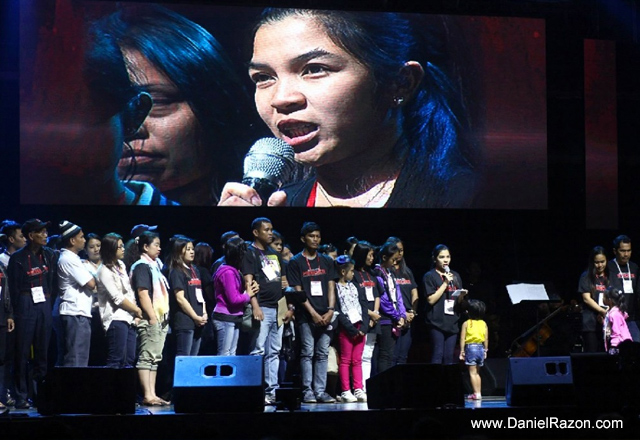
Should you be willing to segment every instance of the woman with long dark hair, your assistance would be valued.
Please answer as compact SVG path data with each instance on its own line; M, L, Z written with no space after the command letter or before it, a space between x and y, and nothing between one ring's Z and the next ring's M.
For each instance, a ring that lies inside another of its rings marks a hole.
M136 296L131 286L129 277L122 259L124 255L124 244L120 235L113 233L108 233L101 239L100 254L102 263L97 273L98 306L102 325L106 334L107 350L106 367L126 368L135 366L136 346L136 321L143 318L142 311L136 302Z
M215 354L215 334L211 318L215 304L215 295L211 272L210 270L213 263L213 258L214 252L212 247L206 242L200 242L195 245L195 255L194 264L199 271L205 303L205 309L206 313L209 318L203 329L200 351L200 355L211 355Z
M380 207L466 207L474 197L474 147L465 137L467 129L460 97L445 74L435 63L435 45L415 33L409 22L398 14L271 8L265 10L255 30L249 73L256 86L255 99L258 112L273 134L293 146L296 161L315 171L309 178L284 188L270 197L268 205ZM255 191L241 184L229 183L223 191L220 204L239 205L259 204L261 200Z
M378 373L385 371L393 365L392 360L396 341L406 321L406 312L402 295L393 270L396 261L399 256L398 246L394 243L388 242L381 246L377 253L377 259L378 263L375 267L374 272L378 278L378 282L382 287L380 298L380 309L381 315L380 324L381 332L378 356Z
M457 339L460 329L460 305L466 294L466 290L462 289L462 281L460 275L449 268L451 257L448 246L439 243L433 250L431 255L433 268L424 275L423 282L427 298L426 319L430 352L428 363L450 365L458 362L454 355Z
M607 259L605 249L601 246L596 246L590 252L586 271L580 276L578 289L583 303L582 312L582 325L583 347L583 352L593 352L604 351L602 331L602 323L607 311L604 301L604 294L609 285L607 273Z
M195 258L195 252L193 240L182 235L175 235L170 240L171 251L168 265L171 306L171 327L176 339L176 356L195 356L199 352L202 334L202 330L208 319L206 311L199 270L193 263Z
M352 248L352 258L354 262L354 275L353 282L358 290L359 294L364 294L367 304L368 323L362 361L363 383L366 391L366 382L372 374L373 358L374 351L376 344L381 332L378 323L380 319L380 292L381 288L373 271L374 255L374 246L370 243L366 241L357 241Z
M388 237L387 242L396 244L398 251L398 258L395 259L394 267L392 269L399 287L402 294L402 298L406 311L407 318L403 326L396 342L393 358L393 364L403 364L407 362L409 352L412 342L412 338L411 323L417 314L418 296L417 284L412 271L407 265L404 256L404 244L400 238L396 237Z
M235 355L238 343L239 333L244 307L259 290L258 283L254 280L251 291L247 292L244 288L243 276L240 271L244 255L247 251L247 246L244 240L238 236L228 240L224 249L225 253L225 263L219 267L214 276L214 288L217 300L213 315L213 319L217 340L217 355L230 356Z
M251 106L249 96L221 45L206 29L177 13L157 5L127 5L117 12L101 20L97 27L101 32L111 35L119 44L131 80L137 88L149 92L153 100L153 108L138 132L125 143L124 155L119 164L120 178L150 182L171 198L183 205L208 205L215 204L222 185L227 181L240 175L242 167L242 154L254 139Z

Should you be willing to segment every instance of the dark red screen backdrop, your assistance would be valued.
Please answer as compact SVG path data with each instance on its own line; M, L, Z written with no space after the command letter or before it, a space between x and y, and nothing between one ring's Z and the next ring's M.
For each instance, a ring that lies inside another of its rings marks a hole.
M545 21L536 19L481 17L462 18L472 39L474 57L481 93L479 106L485 123L480 144L485 160L483 170L485 181L477 206L483 208L512 209L547 209L547 112L546 87Z
M616 71L616 45L614 41L586 39L584 43L585 143L586 191L586 227L592 229L618 229L618 161L617 128Z
M478 196L473 208L547 210L547 122L545 34L545 20L511 17L431 16L407 14L407 18L418 27L434 23L439 25L443 51L443 68L459 89L470 119L470 138L475 141L480 159L474 171L478 181ZM113 158L101 152L110 147L102 133L73 133L77 126L64 116L79 107L92 105L81 100L80 86L65 87L65 78L80 78L80 70L71 66L79 60L77 51L83 48L82 36L89 22L116 10L117 5L130 2L82 2L67 0L24 2L30 6L21 13L21 36L24 42L20 76L21 98L21 204L93 204L96 199L70 201L68 188L55 192L57 183L90 173L100 180L111 174L111 170L102 171L100 167L113 166ZM220 42L243 77L248 89L254 87L246 74L247 54L239 49L249 39L247 34L262 9L198 5L166 4L169 8L203 27ZM603 121L588 112L589 127L598 128ZM611 113L598 111L599 116L615 122L615 107ZM602 53L590 48L597 43L588 43L584 53ZM610 141L592 136L593 142ZM90 143L81 140L84 135L90 136ZM50 182L43 191L42 181ZM238 169L236 175L240 178L243 170Z

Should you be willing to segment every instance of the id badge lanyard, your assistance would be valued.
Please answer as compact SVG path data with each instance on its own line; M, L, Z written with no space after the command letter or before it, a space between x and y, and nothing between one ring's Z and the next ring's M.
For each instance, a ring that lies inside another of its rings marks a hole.
M194 266L189 266L189 268L191 272L191 279L188 284L195 286L195 293L196 299L198 303L202 304L204 303L204 299L201 286L201 282L196 273L193 267Z
M444 304L444 313L447 315L455 315L454 309L455 303L455 299L451 298L451 294L450 290L451 286L452 283L455 288L455 284L452 280L451 284L447 284L445 301ZM454 279L455 281L455 276Z
M618 270L622 277L623 287L623 292L626 294L633 294L633 287L629 263L627 263L627 272L628 278L625 278L620 266L619 265L616 259L614 259L614 261L618 269Z
M38 275L39 277L39 286L34 286L32 281L30 282L31 288L31 293L34 304L41 303L46 301L46 299L43 288L43 275L46 273L47 269L43 262L42 255L39 255L39 257L42 268L39 267L40 270ZM31 262L31 255L28 255L29 273L31 273L33 269Z
M320 281L310 280L311 294L311 296L321 297L323 294L322 282ZM307 263L309 270L310 273L313 273L314 269L311 266L308 258L306 256L304 257ZM318 270L320 267L320 263L319 256L315 257L318 258Z

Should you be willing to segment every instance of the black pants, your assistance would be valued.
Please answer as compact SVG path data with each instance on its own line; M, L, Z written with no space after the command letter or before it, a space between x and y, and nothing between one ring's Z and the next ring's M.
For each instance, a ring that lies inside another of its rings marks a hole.
M34 349L33 366L33 378L37 381L45 377L47 370L47 354L52 325L50 298L43 302L35 304L32 299L31 295L22 292L17 295L14 313L16 338L15 371L16 401L25 401L28 396L28 362L30 358L32 344Z
M377 374L389 369L393 364L393 355L396 343L396 339L392 331L394 326L390 325L381 325L380 329L381 333L378 342Z

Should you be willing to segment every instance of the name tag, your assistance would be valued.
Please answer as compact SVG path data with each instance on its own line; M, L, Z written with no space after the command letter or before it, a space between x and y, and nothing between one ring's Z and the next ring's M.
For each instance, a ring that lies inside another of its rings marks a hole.
M195 288L195 293L197 302L201 304L204 303L204 300L201 288Z
M272 263L269 261L265 261L263 264L262 271L269 281L273 281L277 279L277 275L275 270L272 266Z
M46 300L42 286L37 286L39 287L32 287L31 290L32 298L35 304L39 303L47 301Z
M311 296L323 296L322 284L321 281L311 281Z
M454 315L454 308L455 300L451 299L445 299L444 309L444 313L447 315Z
M352 309L348 311L347 315L349 319L349 321L353 324L355 324L361 321L362 320L360 314L355 310Z
M632 280L628 279L623 279L623 292L629 294L635 293L633 291L633 289Z
M603 301L603 294L602 292L598 292L598 300L597 302L599 306L604 308L605 306L604 302Z
M367 301L373 301L375 300L373 292L373 287L369 286L366 286L365 288L365 292Z

